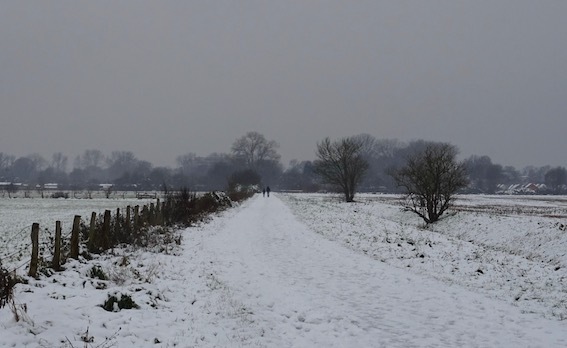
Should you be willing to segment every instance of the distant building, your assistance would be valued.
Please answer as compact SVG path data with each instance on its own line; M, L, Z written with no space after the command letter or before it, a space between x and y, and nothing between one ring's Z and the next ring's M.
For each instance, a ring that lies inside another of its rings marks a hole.
M528 184L515 184L507 186L508 185L498 185L498 189L497 193L501 194L520 195L542 194L547 192L547 186L544 184L526 183Z
M99 184L99 188L102 190L108 190L108 189L113 187L115 185L107 183L105 184Z
M47 190L57 190L59 187L58 183L48 183L43 185L43 188Z

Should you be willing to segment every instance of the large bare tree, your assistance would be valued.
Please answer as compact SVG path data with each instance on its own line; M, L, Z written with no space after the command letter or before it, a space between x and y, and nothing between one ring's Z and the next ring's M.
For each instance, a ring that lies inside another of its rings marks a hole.
M328 137L317 144L317 159L314 163L314 172L319 175L325 183L338 187L344 194L347 202L352 202L354 199L356 188L361 181L368 168L368 163L364 157L363 153L365 142L359 137L348 137L332 142Z
M267 141L264 135L257 132L251 131L234 142L231 149L233 154L237 159L241 159L249 169L258 170L259 165L263 162L271 161L275 162L279 162L280 156L277 151L279 144L274 141Z
M430 143L422 150L409 155L405 166L392 172L392 174L398 185L406 189L406 207L417 214L428 224L438 221L440 217L450 206L457 191L466 186L468 182L465 165L461 162L457 162L456 157L458 152L456 147L447 143Z

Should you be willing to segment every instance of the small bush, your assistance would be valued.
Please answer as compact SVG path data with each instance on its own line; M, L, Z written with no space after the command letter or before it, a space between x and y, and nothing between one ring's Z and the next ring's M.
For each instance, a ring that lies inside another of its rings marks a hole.
M16 283L12 277L7 269L1 267L0 263L0 308L3 308L7 304L13 299L13 289Z
M254 195L254 191L250 190L246 190L242 191L229 191L228 193L228 197L231 201L236 202L240 202L245 200L249 198Z
M130 295L120 294L120 301L115 295L109 296L102 306L102 308L109 312L116 311L116 306L118 310L125 309L138 309L139 307L133 300Z
M233 206L230 198L223 193L215 192L209 192L200 197L196 199L195 210L194 214L199 216L212 213Z
M90 269L89 276L90 278L104 280L108 280L108 276L105 273L100 266L96 265Z
M193 222L195 218L193 213L195 208L197 197L195 193L186 188L181 188L180 191L168 193L165 199L165 203L166 209L164 213L165 222L169 225L173 225L177 224L185 226L189 226Z
M55 198L55 199L59 198L63 198L67 199L69 198L69 194L65 192L61 191L58 191L51 194L51 198Z
M196 200L195 209L195 213L198 214L217 211L218 203L214 196L210 193L207 193L200 197Z

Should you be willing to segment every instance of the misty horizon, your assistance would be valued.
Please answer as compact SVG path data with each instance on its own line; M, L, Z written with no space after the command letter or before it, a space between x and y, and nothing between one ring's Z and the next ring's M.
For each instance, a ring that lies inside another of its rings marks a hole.
M155 161L138 155L135 150L116 149L106 152L99 149L85 149L79 152L67 153L60 151L51 153L47 152L33 151L20 156L10 153L0 151L3 155L14 156L16 159L21 157L26 158L38 155L45 159L47 164L51 163L53 154L62 154L67 160L66 173L77 167L75 163L78 158L84 155L85 151L93 150L98 151L107 159L111 157L112 153L123 152L130 152L135 156L137 161L148 161L154 168L159 167L174 169L179 167L178 158L184 155L193 154L200 158L205 158L216 155L222 155L233 156L229 144L229 147L220 151L214 151L206 153L197 153L190 151L182 153L168 152L172 157L171 161L162 159ZM520 171L527 168L534 167L564 167L562 163L556 164L548 163L538 166L530 164L520 167L498 162L488 154L471 154L465 157L460 151L458 155L458 160L463 161L469 159L474 156L477 157L487 157L491 159L494 164L498 164L504 166L511 166ZM277 151L281 156L280 162L284 170L288 168L292 162L314 161L317 159L316 152L316 144L314 144L311 157L305 156L298 158L290 158L288 159L283 156L281 146L277 147ZM404 147L413 142L420 141L429 141L436 142L435 140L413 139L410 141L405 142L398 139L380 139L376 138L376 140L389 140L396 141L400 147ZM337 140L346 137L346 135L332 140ZM451 143L459 150L459 146ZM100 167L106 167L105 163ZM355 134L362 135L367 133ZM319 139L318 142L324 139Z

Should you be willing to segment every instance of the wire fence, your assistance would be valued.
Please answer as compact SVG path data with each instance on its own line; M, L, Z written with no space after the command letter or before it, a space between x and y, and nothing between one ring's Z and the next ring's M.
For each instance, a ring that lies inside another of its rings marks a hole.
M73 226L67 226L64 234L62 232L56 249L56 227L59 222L53 223L53 226L45 226L38 231L37 242L37 255L33 255L34 242L33 237L33 224L25 226L15 233L6 233L9 237L4 240L0 239L0 267L13 274L29 265L31 270L33 262L38 262L37 258L45 263L55 259L55 250L65 253L63 259L69 258L73 233L77 234L76 243L76 250L78 253L80 240L79 233L86 229L86 221L77 215L78 220L73 222ZM151 203L141 206L137 206L132 209L129 205L125 209L132 224L140 222L146 224L150 222L154 224L161 222L154 215L159 212L159 198L157 204ZM97 220L91 222L90 226L100 229L103 224L103 214L93 212L90 217ZM120 218L120 207L116 211L115 220L126 219L126 215ZM135 212L141 214L147 214L139 217L134 215L130 216L130 211ZM112 223L113 227L118 223L116 221ZM30 238L30 230L31 232L32 238ZM104 216L108 210L106 210Z
M11 234L10 238L2 242L4 251L9 253L4 254L0 254L0 265L6 266L10 272L14 272L27 264L30 260L29 251L32 244L31 239L26 239L24 235L28 235L32 225L28 225L23 228L17 233ZM28 256L25 262L21 262L24 257ZM16 266L13 265L19 263L20 264Z
M75 215L72 226L63 233L60 220L40 230L40 223L34 223L19 230L4 241L0 240L0 270L2 274L3 284L9 284L1 292L5 293L15 284L11 282L20 270L29 265L28 276L36 279L40 273L47 275L53 272L63 270L62 266L69 258L78 260L81 253L87 260L91 253L100 253L120 245L132 245L157 248L172 242L180 244L180 241L170 237L166 226L188 226L195 222L202 221L204 217L216 211L232 206L232 202L239 202L253 195L253 191L247 192L237 192L229 195L217 192L211 192L200 196L185 189L168 196L164 202L157 201L145 205L127 206L124 211L117 207L113 216L111 210L105 210L103 215L92 212L89 225L80 215ZM26 238L26 232L31 230L30 239Z

